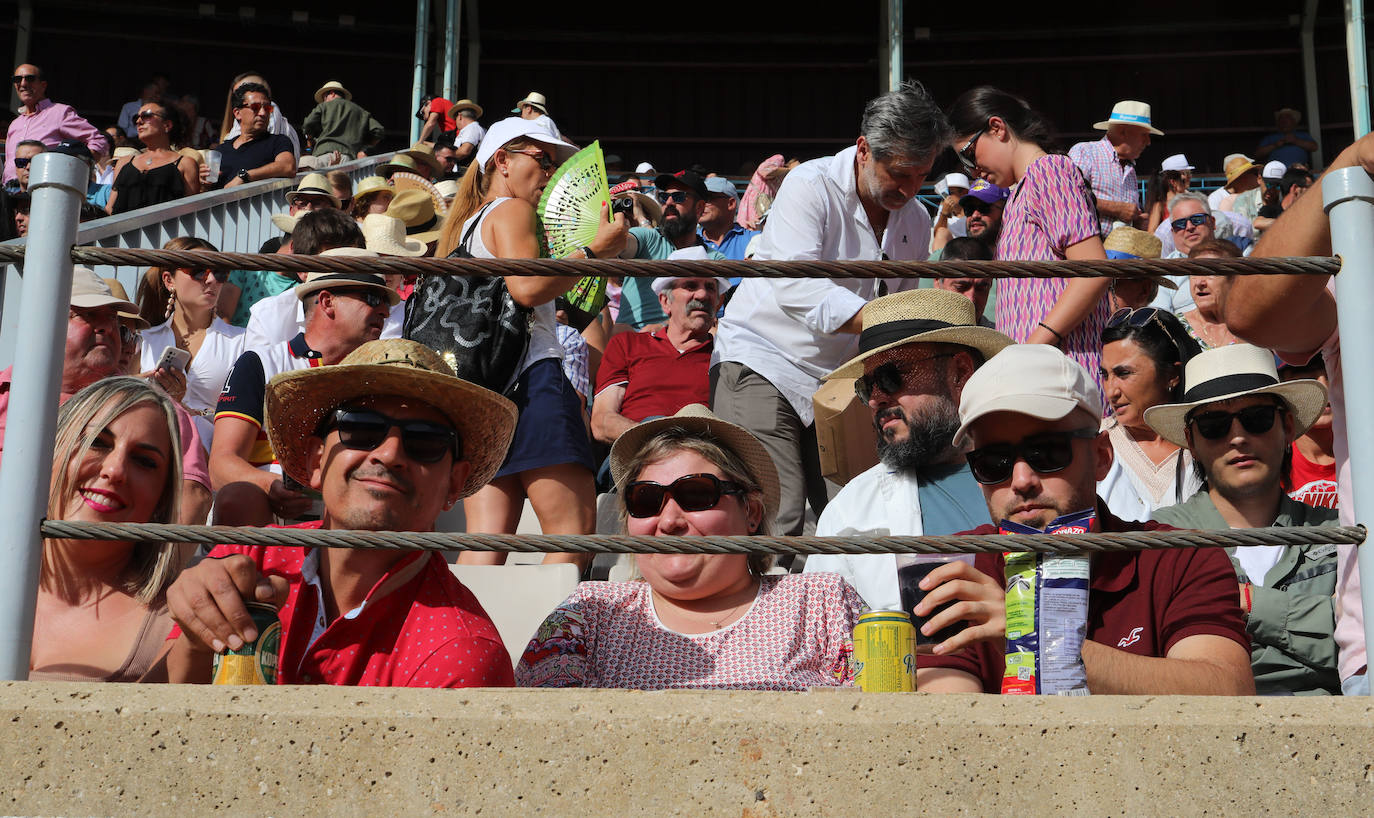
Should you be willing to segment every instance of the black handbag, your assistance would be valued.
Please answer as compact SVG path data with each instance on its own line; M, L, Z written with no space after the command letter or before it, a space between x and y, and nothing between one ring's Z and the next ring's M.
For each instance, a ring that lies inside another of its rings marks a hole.
M438 275L421 277L406 304L402 332L404 338L422 343L438 352L452 367L458 377L499 393L512 381L528 347L533 310L515 302L501 276ZM473 231L480 225L489 203L478 214L449 258L473 258L469 247Z

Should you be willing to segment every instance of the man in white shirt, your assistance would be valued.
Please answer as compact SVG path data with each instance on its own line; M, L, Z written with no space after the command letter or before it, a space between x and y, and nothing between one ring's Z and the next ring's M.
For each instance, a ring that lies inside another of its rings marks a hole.
M801 534L808 500L818 514L828 500L816 446L812 398L822 376L857 354L861 307L880 293L875 279L743 279L720 322L712 365L712 409L723 418L744 426L761 439L779 470L783 494L773 531L783 534ZM943 112L921 85L910 83L867 103L856 144L834 155L804 163L788 174L774 202L755 258L776 260L926 260L932 227L930 216L916 196L939 151L947 145L950 129ZM917 289L917 279L888 282L889 290Z
M457 134L454 140L454 148L458 166L465 165L475 153L487 131L477 122L482 113L482 109L470 100L464 99L454 104L452 112L453 118L457 125Z

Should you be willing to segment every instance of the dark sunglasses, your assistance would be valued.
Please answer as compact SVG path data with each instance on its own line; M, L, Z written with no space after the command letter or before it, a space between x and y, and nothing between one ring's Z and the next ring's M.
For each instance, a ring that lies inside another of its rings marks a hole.
M392 428L399 428L403 450L409 458L417 462L429 464L439 462L446 453L451 452L455 461L462 460L461 443L455 429L441 424L424 420L399 420L369 409L340 407L321 423L315 434L322 438L336 429L339 433L340 444L349 449L371 452L383 444Z
M139 122L158 118L165 119L166 117L162 113L154 111L141 111L133 118Z
M128 346L141 340L141 333L128 326L121 324L119 328L119 333L122 345Z
M956 155L960 162L967 170L972 171L976 169L976 145L978 140L987 129L981 129L971 137L965 145L956 151Z
M1094 439L1099 433L1091 428L1072 431L1043 433L1026 438L1017 444L1005 443L991 444L966 453L966 458L976 482L986 485L997 485L1005 482L1011 478L1016 462L1023 460L1038 474L1048 474L1058 472L1068 467L1073 460L1072 440L1077 439Z
M732 481L722 480L711 474L703 473L683 476L666 486L652 481L636 481L629 484L624 491L624 503L629 516L637 518L652 517L660 513L669 494L683 511L694 512L715 508L724 494L744 495L747 491L744 486Z
M1189 224L1196 226L1201 226L1207 223L1211 216L1205 213L1197 213L1189 216L1173 220L1169 223L1174 231L1181 231L1186 229Z
M672 191L660 191L658 194L658 199L660 203L665 204L669 203L682 204L687 200L688 192L681 190L674 190Z
M989 214L993 206L992 204L979 201L971 206L967 205L962 206L963 213L967 217L971 216L975 212L985 215Z
M1156 308L1145 307L1141 308L1120 308L1108 318L1107 329L1125 325L1136 328L1143 328L1151 324L1165 335L1178 353L1180 361L1184 361L1184 354L1175 335L1161 317L1166 311Z
M1221 440L1229 434L1234 419L1239 419L1242 427L1248 434L1259 435L1267 433L1273 428L1277 415L1282 408L1275 404L1262 404L1248 407L1234 412L1218 411L1201 412L1188 417L1188 423L1192 424L1203 438L1210 440Z
M16 168L23 168L28 167L33 157L15 157L13 161Z
M274 109L274 104L269 102L267 103L255 102L242 105L239 109L247 109L252 111L255 115L266 114L271 114Z
M511 153L518 153L535 159L538 163L541 171L546 172L552 171L556 166L553 160L544 151L536 149L507 149Z
M896 395L904 388L910 368L899 368L895 362L887 362L877 367L870 373L864 375L856 380L854 385L855 393L865 404L869 401L875 389L889 395ZM954 357L952 353L935 355L910 362L912 366L937 359Z
M13 84L17 86L27 81L32 83L42 81L41 75L35 74L24 74L20 75L13 75L12 80Z
M370 308L375 308L389 301L387 296L373 288L359 288L355 289L345 289L329 290L333 295L338 296L355 298L362 301Z
M220 283L224 283L228 281L230 275L230 271L218 270L211 271L207 269L195 270L189 270L183 269L180 271L187 275L197 283L204 283L206 279L207 275L212 275L215 280Z

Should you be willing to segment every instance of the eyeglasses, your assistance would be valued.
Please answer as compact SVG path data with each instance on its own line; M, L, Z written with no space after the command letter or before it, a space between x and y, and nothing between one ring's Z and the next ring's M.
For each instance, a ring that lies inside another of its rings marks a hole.
M986 132L986 128L980 130L972 136L964 146L956 151L956 155L960 162L967 170L971 171L975 170L977 166L976 159L976 144L981 135Z
M508 149L508 153L518 153L536 159L542 172L551 172L556 166L553 161L546 152L536 149Z
M1202 213L1192 214L1192 215L1174 220L1169 223L1174 231L1181 231L1187 228L1189 224L1196 226L1201 226L1207 223L1211 218L1210 214Z
M13 161L16 168L22 169L28 167L33 157L15 157Z
M896 362L888 362L874 368L873 373L866 374L855 381L854 387L856 395L865 403L869 401L875 388L889 395L896 395L904 388L907 376L914 365L938 359L954 357L952 353L935 355L910 362L911 367L899 368Z
M674 190L672 191L659 191L657 197L660 203L665 204L669 203L680 204L685 203L688 195L687 191L681 190Z
M637 518L651 517L661 513L669 494L683 511L695 512L715 508L724 494L744 495L748 492L745 487L735 482L721 479L712 474L703 473L683 476L666 486L652 481L636 481L629 484L624 491L624 503L629 516Z
M150 120L157 118L165 119L166 118L162 113L154 111L139 111L134 118L136 122L140 122Z
M1048 474L1061 471L1069 466L1073 460L1072 440L1077 439L1094 439L1099 433L1091 428L1071 431L1043 433L1031 436L1016 444L1006 443L991 444L974 450L965 455L976 482L986 485L997 485L1010 480L1017 460L1024 460L1030 468L1039 474Z
M196 270L183 269L179 270L197 283L205 283L207 275L212 275L215 280L220 283L224 283L228 281L230 275L229 271L219 270L212 271L207 269Z
M1188 417L1187 422L1192 424L1203 438L1210 440L1220 440L1228 435L1232 427L1232 421L1237 418L1246 432L1253 435L1262 435L1271 430L1281 407L1276 404L1262 404L1252 406L1233 412L1217 411L1197 413Z
M119 335L123 346L127 347L141 340L141 333L122 323L119 327Z
M337 409L321 423L315 434L321 438L326 437L331 431L338 430L341 445L349 449L361 451L373 451L384 443L392 428L399 429L403 450L409 458L417 462L429 464L439 462L447 452L451 452L455 461L462 459L461 442L455 429L432 421L396 419L370 409L341 407Z
M992 204L979 201L972 205L966 205L962 206L963 213L967 217L972 216L974 212L985 215L989 214L993 206Z
M264 114L269 115L274 111L274 104L269 102L265 103L257 102L243 104L239 109L247 109L252 111L256 115L260 115Z
M389 301L388 297L374 288L358 288L356 289L348 289L328 290L337 297L351 297L362 301L370 308L375 308Z
M23 74L19 75L13 75L12 80L13 84L17 86L26 82L34 83L42 81L42 76L37 74Z

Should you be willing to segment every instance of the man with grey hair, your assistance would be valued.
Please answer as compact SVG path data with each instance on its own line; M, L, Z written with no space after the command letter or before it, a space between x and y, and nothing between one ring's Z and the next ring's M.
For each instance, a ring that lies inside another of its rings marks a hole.
M1119 221L1129 226L1137 226L1144 221L1140 207L1135 162L1150 143L1150 135L1163 136L1162 132L1152 125L1150 104L1125 99L1115 105L1108 119L1094 124L1094 129L1107 132L1101 139L1074 144L1067 154L1084 175L1095 195L1101 234L1104 238L1109 234L1114 223Z
M880 293L875 279L744 279L720 321L712 364L712 409L722 418L743 425L762 440L779 471L783 494L774 530L782 534L801 534L808 501L818 515L828 500L828 490L820 472L812 400L823 376L857 354L862 307ZM867 103L856 143L833 156L806 162L789 173L774 200L755 258L771 260L926 260L932 219L916 196L937 155L949 138L950 126L939 106L919 83L910 82ZM891 291L917 288L916 279L888 282Z

